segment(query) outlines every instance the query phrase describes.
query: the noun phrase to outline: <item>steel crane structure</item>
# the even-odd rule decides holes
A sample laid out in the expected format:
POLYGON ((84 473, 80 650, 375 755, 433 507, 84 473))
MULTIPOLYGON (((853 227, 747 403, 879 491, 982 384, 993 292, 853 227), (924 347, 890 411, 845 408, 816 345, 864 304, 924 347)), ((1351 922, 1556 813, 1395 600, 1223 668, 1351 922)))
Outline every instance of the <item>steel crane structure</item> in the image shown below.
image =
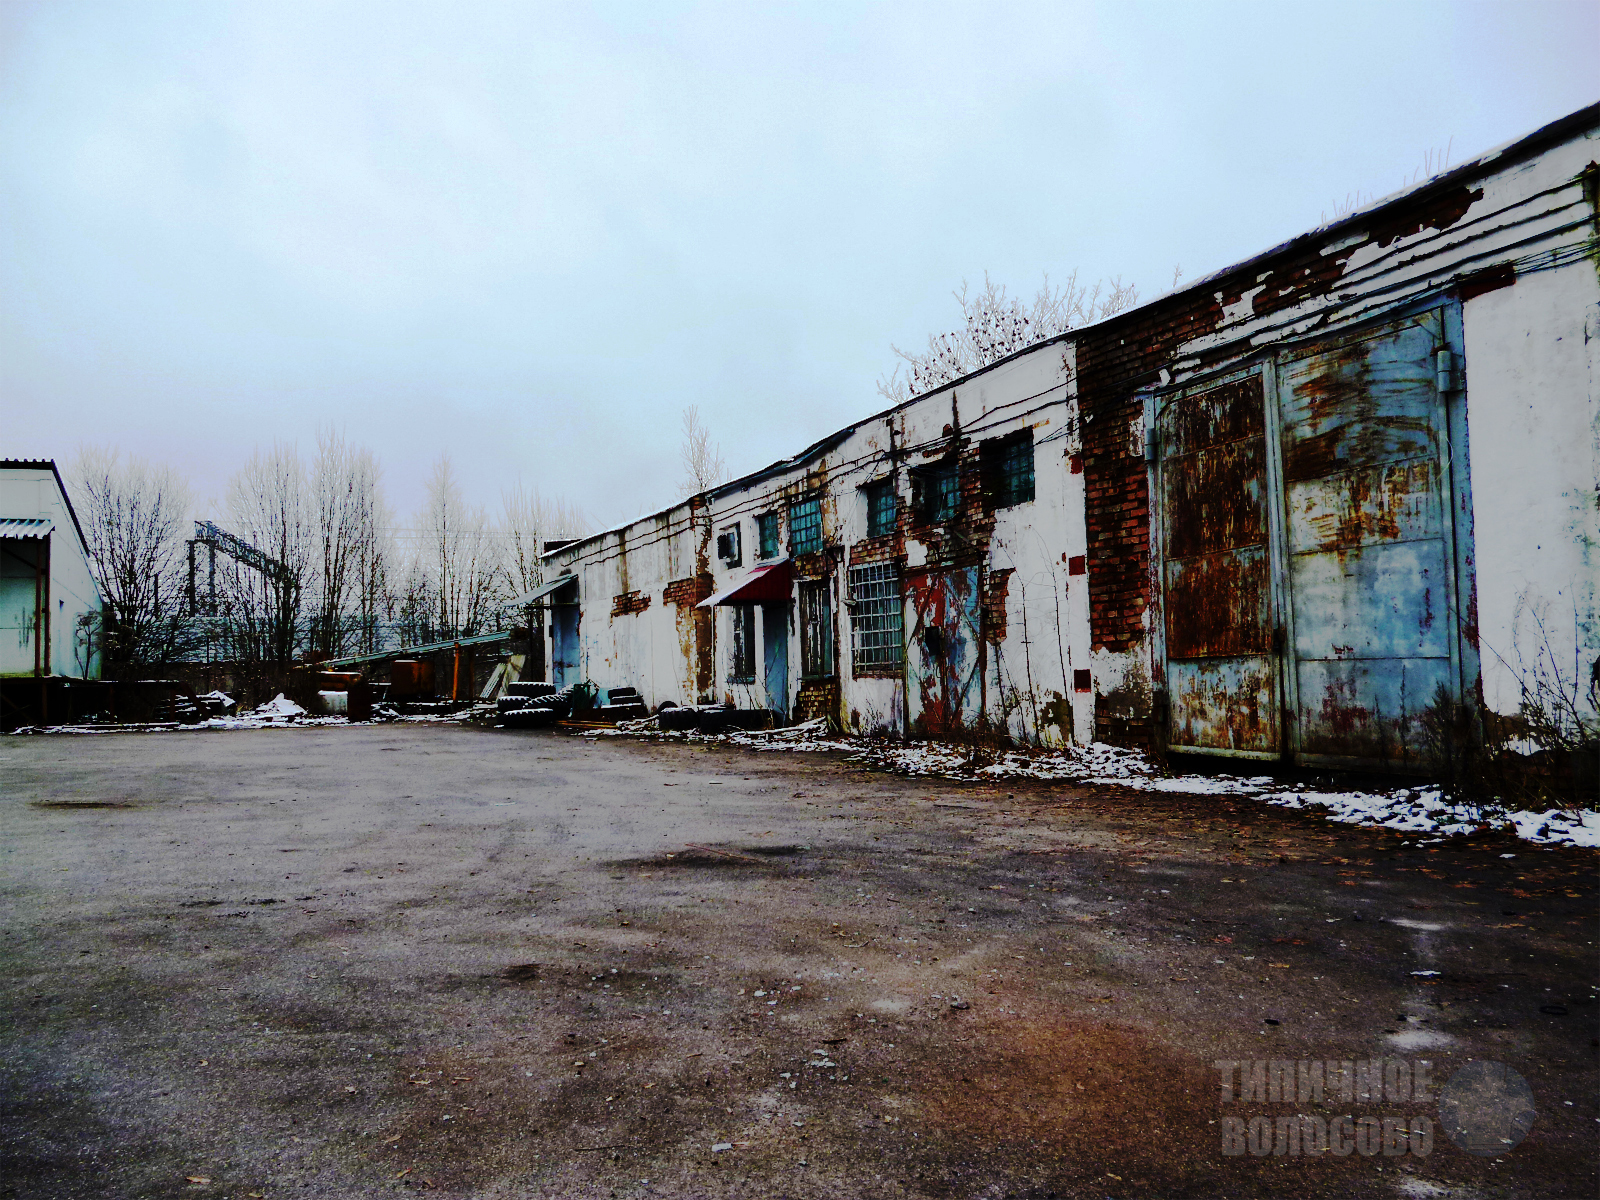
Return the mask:
POLYGON ((274 603, 267 639, 277 661, 286 661, 293 655, 294 619, 298 609, 300 583, 291 569, 248 542, 208 521, 196 520, 194 538, 188 541, 189 576, 188 581, 188 603, 191 614, 201 614, 201 608, 197 585, 197 547, 206 546, 208 553, 208 568, 204 615, 215 617, 218 613, 216 586, 216 555, 219 550, 241 564, 258 572, 271 583, 274 603))

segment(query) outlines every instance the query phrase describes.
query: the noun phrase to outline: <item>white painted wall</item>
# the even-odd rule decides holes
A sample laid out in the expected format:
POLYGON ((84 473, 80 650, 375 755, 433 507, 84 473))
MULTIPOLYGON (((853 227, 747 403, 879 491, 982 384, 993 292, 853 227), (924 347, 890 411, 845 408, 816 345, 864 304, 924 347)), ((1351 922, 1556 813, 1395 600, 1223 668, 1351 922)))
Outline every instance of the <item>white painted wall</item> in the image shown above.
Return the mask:
POLYGON ((1582 697, 1600 650, 1600 505, 1596 505, 1600 474, 1600 283, 1594 264, 1581 260, 1560 269, 1524 275, 1511 286, 1473 298, 1464 304, 1465 375, 1477 567, 1479 637, 1485 704, 1501 715, 1517 714, 1524 682, 1532 683, 1536 671, 1557 669, 1582 697))
MULTIPOLYGON (((65 498, 49 467, 0 468, 0 518, 46 518, 56 526, 50 540, 50 674, 73 678, 99 678, 101 665, 98 617, 102 607, 100 594, 65 498), (96 620, 92 639, 86 638, 78 618, 93 613, 96 620)), ((34 667, 33 621, 34 589, 31 579, 9 579, 0 591, 0 675, 33 675, 34 667)))
MULTIPOLYGON (((940 442, 957 419, 972 444, 1031 425, 1035 442, 1035 500, 998 511, 987 560, 989 570, 1014 570, 1007 592, 1007 633, 997 652, 990 648, 988 690, 994 714, 1001 695, 1014 696, 1009 726, 1016 736, 1052 743, 1093 735, 1093 693, 1073 691, 1073 671, 1090 665, 1086 575, 1069 576, 1069 559, 1085 553, 1083 475, 1072 470, 1079 445, 1072 426, 1076 400, 1071 347, 1056 342, 1017 357, 969 380, 862 423, 831 448, 771 476, 719 493, 691 529, 687 504, 552 554, 548 562, 555 571, 570 565, 580 576, 584 612, 581 631, 585 672, 598 686, 635 685, 649 705, 697 701, 687 615, 662 600, 665 584, 695 574, 697 549, 709 531, 704 561, 719 591, 745 579, 759 563, 756 517, 767 510, 783 513, 783 551, 788 553, 787 505, 796 492, 823 488, 824 542, 840 548, 834 605, 838 669, 845 722, 904 731, 905 679, 852 675, 849 612, 844 602, 853 547, 868 538, 867 510, 861 486, 887 475, 891 446, 904 456, 896 477, 902 506, 912 503, 908 466, 922 463, 921 448, 940 442), (715 557, 714 534, 738 523, 743 547, 742 563, 731 569, 715 557), (610 617, 613 597, 629 589, 647 592, 652 603, 643 613, 610 617), (657 532, 665 525, 676 532, 665 539, 657 532)), ((715 615, 715 677, 708 698, 748 707, 767 706, 759 639, 755 685, 730 683, 729 613, 720 608, 715 615)), ((793 699, 801 683, 798 615, 790 606, 787 694, 793 699)), ((904 548, 909 567, 927 562, 927 547, 908 535, 904 548)))

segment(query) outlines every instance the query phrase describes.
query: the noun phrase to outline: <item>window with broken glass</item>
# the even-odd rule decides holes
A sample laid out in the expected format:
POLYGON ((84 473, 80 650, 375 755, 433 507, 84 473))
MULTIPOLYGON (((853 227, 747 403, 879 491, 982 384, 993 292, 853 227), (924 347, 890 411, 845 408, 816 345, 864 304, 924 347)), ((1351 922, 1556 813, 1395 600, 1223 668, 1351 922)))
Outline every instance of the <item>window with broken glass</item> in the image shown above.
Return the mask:
POLYGON ((803 676, 814 678, 831 676, 834 672, 833 645, 833 627, 831 605, 831 580, 801 581, 797 586, 801 640, 801 668, 803 676))
POLYGON ((868 484, 862 489, 866 498, 869 537, 880 537, 894 533, 897 511, 897 497, 893 479, 887 479, 868 484))
POLYGON ((1034 450, 1031 430, 1025 430, 1017 434, 980 444, 980 458, 987 501, 991 507, 1005 507, 1033 500, 1035 496, 1034 450))
POLYGON ((779 514, 775 512, 760 514, 757 519, 759 546, 759 558, 764 559, 776 558, 780 552, 779 514))
POLYGON ((898 565, 892 562, 851 568, 849 574, 853 668, 859 673, 898 669, 903 661, 903 613, 898 565))
POLYGON ((916 498, 923 520, 936 523, 950 520, 958 514, 960 503, 959 470, 955 460, 920 469, 915 476, 916 498))
POLYGON ((789 520, 791 552, 795 556, 821 551, 823 547, 823 541, 820 499, 815 497, 792 504, 789 509, 789 520))
POLYGON ((735 605, 730 607, 730 634, 729 683, 753 684, 755 680, 755 628, 754 605, 735 605))

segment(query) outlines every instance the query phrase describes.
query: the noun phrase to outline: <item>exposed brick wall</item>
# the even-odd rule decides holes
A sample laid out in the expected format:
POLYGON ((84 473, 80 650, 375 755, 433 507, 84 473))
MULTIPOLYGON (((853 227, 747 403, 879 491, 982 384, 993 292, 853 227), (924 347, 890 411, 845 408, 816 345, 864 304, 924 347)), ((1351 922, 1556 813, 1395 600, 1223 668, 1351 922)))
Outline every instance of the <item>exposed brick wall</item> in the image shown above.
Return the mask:
POLYGON ((1007 568, 988 571, 986 578, 986 591, 983 603, 983 638, 992 644, 1001 645, 1007 636, 1008 622, 1006 608, 1010 579, 1015 569, 1007 568))
POLYGON ((714 577, 709 573, 700 573, 695 576, 670 582, 663 589, 663 603, 691 608, 714 593, 714 577))
POLYGON ((837 679, 809 680, 801 683, 795 706, 796 720, 803 721, 826 717, 835 728, 840 726, 841 689, 837 679))
POLYGON ((614 597, 611 612, 612 617, 642 613, 650 607, 652 600, 651 594, 638 591, 629 591, 614 597))
POLYGON ((801 555, 793 559, 793 572, 797 577, 806 579, 831 578, 834 573, 835 561, 825 550, 801 555))
POLYGON ((892 561, 903 556, 903 551, 899 545, 900 540, 896 534, 889 534, 856 542, 849 548, 849 564, 853 566, 861 566, 892 561))

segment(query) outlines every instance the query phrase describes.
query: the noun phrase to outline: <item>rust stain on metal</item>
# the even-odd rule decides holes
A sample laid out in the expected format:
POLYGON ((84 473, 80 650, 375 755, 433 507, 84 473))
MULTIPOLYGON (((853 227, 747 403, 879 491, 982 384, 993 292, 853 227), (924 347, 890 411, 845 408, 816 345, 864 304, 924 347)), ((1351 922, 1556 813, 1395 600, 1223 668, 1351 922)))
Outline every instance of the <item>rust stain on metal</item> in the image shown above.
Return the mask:
POLYGON ((1405 538, 1429 521, 1437 497, 1436 464, 1428 460, 1414 461, 1343 473, 1300 489, 1295 502, 1301 524, 1312 538, 1297 549, 1328 551, 1405 538))
POLYGON ((1296 400, 1304 404, 1304 426, 1286 430, 1284 441, 1284 475, 1287 482, 1322 479, 1357 463, 1428 456, 1434 452, 1431 423, 1411 415, 1381 408, 1381 400, 1388 388, 1377 386, 1390 381, 1373 379, 1372 363, 1364 343, 1356 342, 1317 357, 1314 364, 1315 373, 1296 382, 1296 400))
POLYGON ((1176 459, 1165 466, 1163 477, 1168 518, 1167 555, 1177 559, 1213 554, 1264 542, 1266 536, 1263 497, 1265 445, 1260 436, 1176 459))
POLYGON ((1166 607, 1168 656, 1180 659, 1269 653, 1272 639, 1267 600, 1270 580, 1265 551, 1246 554, 1223 554, 1170 565, 1166 607))

